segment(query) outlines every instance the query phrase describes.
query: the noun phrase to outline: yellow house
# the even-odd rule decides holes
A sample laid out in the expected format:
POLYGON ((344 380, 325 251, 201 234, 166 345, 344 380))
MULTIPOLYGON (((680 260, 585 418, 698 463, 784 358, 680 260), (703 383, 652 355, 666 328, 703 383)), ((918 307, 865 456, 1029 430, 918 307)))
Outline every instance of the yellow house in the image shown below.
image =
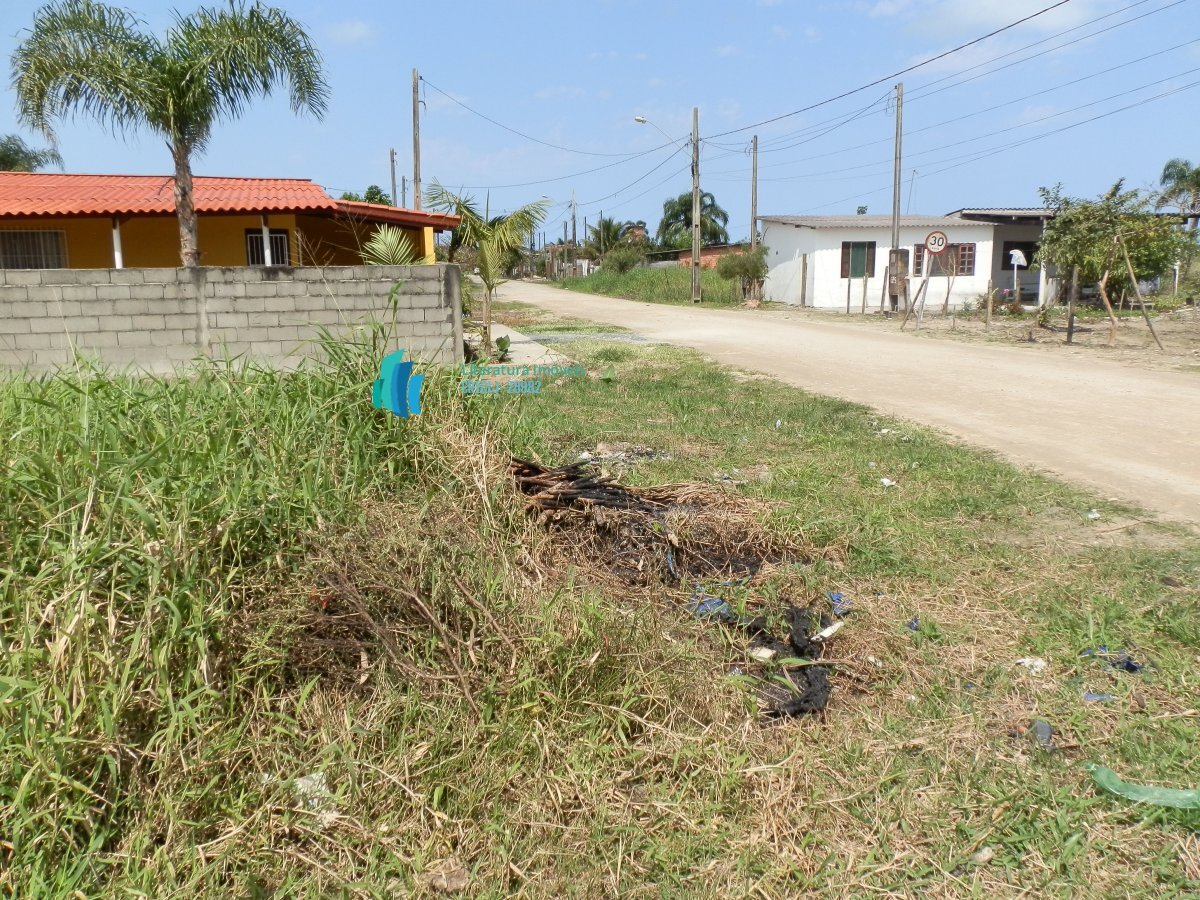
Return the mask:
MULTIPOLYGON (((176 267, 181 265, 173 177, 0 172, 0 268, 87 268, 176 267)), ((335 199, 310 180, 195 177, 193 190, 201 266, 291 265, 352 265, 362 263, 360 247, 381 224, 402 228, 420 258, 434 263, 434 236, 459 224, 457 216, 335 199)))

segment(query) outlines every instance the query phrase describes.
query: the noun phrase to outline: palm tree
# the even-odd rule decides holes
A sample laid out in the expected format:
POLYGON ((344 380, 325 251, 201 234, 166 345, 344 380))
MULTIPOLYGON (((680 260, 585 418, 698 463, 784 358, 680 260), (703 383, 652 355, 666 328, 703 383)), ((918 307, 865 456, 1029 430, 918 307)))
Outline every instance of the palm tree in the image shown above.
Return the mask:
POLYGON ((280 9, 240 0, 231 0, 227 8, 203 8, 186 17, 176 13, 174 24, 162 39, 144 31, 144 24, 129 11, 92 0, 62 0, 39 9, 27 36, 13 55, 12 68, 19 118, 53 141, 56 120, 84 113, 117 132, 145 127, 165 140, 174 159, 174 187, 183 266, 199 265, 191 164, 193 155, 204 151, 216 123, 242 116, 251 101, 286 85, 292 110, 323 117, 328 96, 319 54, 301 25, 280 9))
MULTIPOLYGON (((656 239, 662 247, 683 248, 691 245, 692 211, 692 196, 690 192, 666 200, 663 205, 663 214, 656 233, 656 239)), ((702 192, 700 196, 700 221, 701 243, 706 246, 729 243, 729 238, 726 227, 729 219, 728 213, 718 206, 712 193, 702 192)))
POLYGON ((623 225, 612 218, 600 217, 595 224, 589 227, 589 235, 587 241, 588 247, 595 251, 597 257, 616 247, 624 242, 623 225))
POLYGON ((38 150, 26 144, 20 136, 13 134, 0 137, 0 171, 17 172, 33 172, 52 164, 62 167, 62 158, 55 149, 38 150))
POLYGON ((453 193, 435 181, 424 191, 423 198, 426 208, 447 212, 460 217, 458 247, 469 247, 476 250, 479 275, 484 284, 484 350, 491 352, 491 305, 495 290, 511 268, 512 254, 520 250, 539 226, 544 222, 550 203, 546 197, 500 216, 490 216, 486 206, 481 212, 474 198, 453 193))
POLYGON ((1188 160, 1181 158, 1173 158, 1165 164, 1160 177, 1160 184, 1163 189, 1159 197, 1159 206, 1173 205, 1178 207, 1181 214, 1191 219, 1191 226, 1194 231, 1200 224, 1200 165, 1195 166, 1188 160))

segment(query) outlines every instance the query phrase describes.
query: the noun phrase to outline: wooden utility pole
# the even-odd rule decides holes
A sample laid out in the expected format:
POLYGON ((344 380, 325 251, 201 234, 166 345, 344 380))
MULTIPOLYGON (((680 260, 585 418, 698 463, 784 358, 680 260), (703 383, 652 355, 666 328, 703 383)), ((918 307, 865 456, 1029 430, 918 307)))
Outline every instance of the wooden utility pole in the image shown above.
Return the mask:
POLYGON ((604 253, 604 217, 602 209, 599 214, 598 225, 598 241, 599 255, 602 257, 604 253))
POLYGON ((401 207, 407 207, 407 177, 402 175, 401 178, 401 207))
POLYGON ((396 166, 396 151, 392 147, 389 152, 390 171, 391 181, 391 204, 394 206, 398 205, 397 183, 396 166))
POLYGON ((421 192, 420 153, 420 123, 419 74, 415 67, 412 71, 412 79, 413 101, 412 105, 413 135, 413 208, 419 211, 422 207, 421 192))
MULTIPOLYGON (((896 85, 896 105, 894 151, 894 173, 891 236, 891 249, 888 269, 899 278, 901 271, 907 281, 907 266, 901 267, 898 261, 899 253, 899 225, 901 198, 902 129, 903 82, 896 85)), ((902 291, 897 281, 892 302, 893 310, 897 305, 902 291)))
POLYGON ((752 139, 751 149, 752 163, 751 196, 751 220, 750 224, 751 230, 750 244, 752 252, 757 250, 758 246, 757 225, 758 164, 758 140, 756 134, 752 139))
POLYGON ((1079 285, 1078 282, 1078 268, 1076 265, 1072 270, 1071 280, 1069 289, 1068 312, 1068 322, 1066 343, 1069 344, 1073 343, 1074 332, 1075 328, 1075 308, 1079 285))
POLYGON ((691 261, 692 303, 701 303, 700 260, 701 230, 700 215, 699 144, 698 107, 693 107, 692 149, 692 256, 691 261))
POLYGON ((571 263, 572 269, 571 274, 574 275, 574 266, 577 259, 577 205, 575 197, 575 193, 573 190, 571 204, 572 208, 571 229, 571 263))

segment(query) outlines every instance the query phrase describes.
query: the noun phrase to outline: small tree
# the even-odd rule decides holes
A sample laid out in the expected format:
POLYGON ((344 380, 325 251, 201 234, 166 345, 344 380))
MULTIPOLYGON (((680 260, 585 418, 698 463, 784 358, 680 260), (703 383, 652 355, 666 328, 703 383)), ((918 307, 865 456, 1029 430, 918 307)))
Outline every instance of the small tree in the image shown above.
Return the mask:
POLYGON ((1190 257, 1196 247, 1194 236, 1169 219, 1153 212, 1150 202, 1137 191, 1124 191, 1122 179, 1095 201, 1073 198, 1062 194, 1061 186, 1039 189, 1045 204, 1056 213, 1047 223, 1035 261, 1039 265, 1053 264, 1062 274, 1077 269, 1080 283, 1096 283, 1110 320, 1110 345, 1115 341, 1117 322, 1109 297, 1109 290, 1133 288, 1126 271, 1122 244, 1128 253, 1137 278, 1156 278, 1169 271, 1176 261, 1190 257))
POLYGON ((452 193, 435 180, 423 195, 429 209, 447 212, 461 217, 461 223, 456 230, 460 233, 458 247, 470 247, 476 250, 479 275, 484 284, 484 352, 491 352, 491 306, 495 290, 504 279, 511 266, 512 253, 518 253, 533 233, 544 221, 550 204, 550 200, 544 198, 500 216, 489 217, 486 205, 482 213, 473 198, 452 193))
POLYGON ((728 254, 719 258, 717 266, 717 275, 726 280, 738 280, 742 300, 746 301, 750 297, 750 306, 758 306, 758 291, 768 271, 765 257, 767 248, 760 246, 756 250, 728 254))
POLYGON ((345 201, 352 202, 362 202, 374 204, 392 206, 392 197, 379 186, 373 184, 368 186, 363 194, 355 192, 343 192, 338 199, 345 201))

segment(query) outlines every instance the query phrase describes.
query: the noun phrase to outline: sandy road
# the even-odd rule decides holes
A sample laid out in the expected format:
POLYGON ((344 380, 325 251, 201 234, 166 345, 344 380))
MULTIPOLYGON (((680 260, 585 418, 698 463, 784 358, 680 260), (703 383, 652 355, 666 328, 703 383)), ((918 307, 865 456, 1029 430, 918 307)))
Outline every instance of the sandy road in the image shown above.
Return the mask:
POLYGON ((565 291, 539 284, 511 282, 502 286, 499 297, 631 329, 649 339, 695 348, 723 364, 767 374, 810 391, 866 404, 880 411, 934 427, 1010 459, 1095 489, 1104 496, 1132 502, 1175 520, 1200 523, 1200 375, 1138 368, 1102 360, 1053 355, 1020 348, 928 340, 909 334, 880 333, 859 327, 794 320, 787 311, 739 311, 655 305, 565 291))

